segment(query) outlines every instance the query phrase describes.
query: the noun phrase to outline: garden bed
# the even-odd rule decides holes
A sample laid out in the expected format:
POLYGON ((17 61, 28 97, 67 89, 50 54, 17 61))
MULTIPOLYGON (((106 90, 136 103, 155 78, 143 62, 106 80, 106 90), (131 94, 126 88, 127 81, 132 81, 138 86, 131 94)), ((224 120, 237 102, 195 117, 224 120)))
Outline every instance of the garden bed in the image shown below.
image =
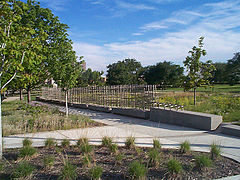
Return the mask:
MULTIPOLYGON (((73 179, 89 179, 93 178, 93 174, 99 174, 100 171, 91 171, 91 169, 97 165, 102 171, 101 178, 104 179, 126 179, 135 178, 131 174, 130 165, 133 161, 138 162, 143 166, 142 168, 146 170, 145 179, 152 179, 215 179, 223 177, 231 176, 240 174, 240 164, 230 159, 221 156, 212 161, 212 164, 208 167, 199 167, 196 162, 196 158, 205 155, 205 157, 210 157, 210 153, 194 152, 181 153, 179 150, 157 148, 159 155, 157 163, 153 163, 150 159, 150 152, 155 148, 144 148, 134 147, 130 148, 125 146, 117 147, 115 151, 107 146, 90 146, 94 149, 92 151, 88 149, 83 152, 81 146, 69 146, 65 144, 65 148, 59 147, 48 147, 38 148, 36 154, 32 156, 23 157, 20 149, 9 149, 4 151, 4 157, 0 167, 2 167, 1 172, 0 179, 9 179, 16 175, 17 166, 23 162, 23 161, 29 163, 34 170, 27 178, 34 179, 54 179, 70 177, 72 175, 73 179), (178 172, 171 171, 169 164, 170 159, 178 161, 183 169, 178 172), (53 159, 51 166, 44 161, 49 154, 53 159), (90 157, 87 161, 86 157, 90 157), (66 168, 66 164, 68 164, 68 168, 66 168)), ((134 166, 131 171, 137 171, 138 167, 134 166)), ((178 166, 173 163, 173 167, 177 168, 178 166)))

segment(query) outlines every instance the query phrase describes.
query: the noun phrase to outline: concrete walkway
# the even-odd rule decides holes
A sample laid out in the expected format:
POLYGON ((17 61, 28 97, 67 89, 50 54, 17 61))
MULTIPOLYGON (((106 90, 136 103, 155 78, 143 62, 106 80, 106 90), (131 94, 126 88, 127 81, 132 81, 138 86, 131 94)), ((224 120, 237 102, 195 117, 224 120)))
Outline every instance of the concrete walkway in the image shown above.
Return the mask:
MULTIPOLYGON (((89 138, 91 143, 100 144, 102 136, 108 136, 112 137, 114 141, 120 144, 123 144, 125 139, 130 136, 135 136, 137 145, 142 146, 152 146, 152 140, 156 138, 160 140, 164 148, 178 148, 180 143, 186 140, 190 141, 193 150, 204 151, 209 151, 209 147, 213 142, 220 145, 222 149, 222 154, 227 157, 229 157, 239 162, 240 162, 240 139, 238 138, 225 135, 215 132, 210 132, 198 130, 190 128, 183 127, 153 122, 146 120, 116 115, 109 113, 105 113, 97 112, 89 110, 82 109, 70 108, 70 113, 75 114, 82 114, 90 117, 92 120, 106 124, 107 126, 83 129, 63 130, 48 132, 25 134, 10 136, 4 138, 4 147, 7 148, 21 147, 23 138, 28 137, 33 139, 33 146, 42 146, 46 138, 54 138, 59 140, 67 138, 72 140, 75 141, 81 137, 85 137, 89 138)), ((53 105, 57 107, 62 111, 65 111, 64 107, 53 105)))

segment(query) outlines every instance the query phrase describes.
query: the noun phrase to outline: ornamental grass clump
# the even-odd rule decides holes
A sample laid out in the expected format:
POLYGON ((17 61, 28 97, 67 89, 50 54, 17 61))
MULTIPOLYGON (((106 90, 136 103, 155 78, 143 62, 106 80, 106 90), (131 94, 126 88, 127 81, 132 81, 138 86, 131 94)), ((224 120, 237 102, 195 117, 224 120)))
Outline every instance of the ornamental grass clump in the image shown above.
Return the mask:
POLYGON ((31 157, 37 153, 37 150, 33 147, 29 146, 25 146, 21 148, 19 152, 19 157, 24 158, 31 157))
POLYGON ((160 154, 158 150, 158 149, 153 148, 153 149, 150 150, 148 154, 149 158, 149 163, 153 166, 158 166, 160 162, 160 154))
POLYGON ((66 161, 65 160, 64 165, 61 171, 60 179, 65 180, 73 180, 77 179, 77 175, 78 176, 76 171, 76 167, 69 162, 70 161, 66 161))
POLYGON ((129 164, 128 172, 131 179, 142 179, 146 178, 146 176, 147 170, 145 166, 138 161, 133 161, 133 162, 129 164))
POLYGON ((185 141, 181 143, 180 148, 180 153, 184 154, 185 153, 189 152, 191 148, 190 149, 190 145, 189 141, 185 141))
POLYGON ((88 154, 84 155, 84 156, 82 161, 84 162, 82 162, 84 166, 91 167, 94 161, 93 157, 91 155, 88 154))
POLYGON ((120 164, 121 165, 123 160, 125 157, 125 155, 123 154, 118 153, 117 155, 116 153, 115 160, 115 164, 120 164))
POLYGON ((84 138, 86 137, 78 139, 77 144, 78 148, 79 147, 84 144, 88 144, 88 138, 84 138))
POLYGON ((220 146, 214 143, 210 146, 210 151, 212 161, 213 160, 217 159, 220 155, 221 151, 220 146))
POLYGON ((112 144, 108 146, 109 150, 112 154, 116 154, 118 152, 118 148, 117 144, 112 144))
POLYGON ((200 170, 204 170, 203 169, 211 166, 212 165, 212 161, 209 157, 204 155, 199 155, 201 156, 196 156, 195 159, 195 163, 196 167, 200 170))
POLYGON ((70 140, 68 139, 63 139, 61 143, 61 146, 64 148, 68 148, 70 145, 70 140))
POLYGON ((125 142, 125 147, 129 148, 130 149, 135 148, 135 138, 133 137, 128 137, 125 142))
POLYGON ((28 138, 25 138, 23 141, 23 145, 24 147, 27 146, 31 146, 33 142, 28 138))
POLYGON ((26 161, 22 161, 24 162, 19 163, 12 173, 12 178, 15 179, 20 179, 29 178, 32 174, 35 169, 35 167, 26 161))
POLYGON ((112 138, 105 136, 102 138, 102 146, 107 147, 111 145, 112 143, 112 138))
POLYGON ((89 175, 90 179, 95 180, 97 180, 101 178, 103 171, 103 169, 99 166, 96 166, 92 167, 89 171, 89 175))
POLYGON ((161 144, 159 140, 155 139, 153 139, 153 148, 156 149, 160 150, 161 148, 161 144))
POLYGON ((43 160, 44 167, 46 168, 50 168, 54 165, 55 157, 52 155, 46 155, 43 160))
POLYGON ((53 138, 47 138, 45 141, 45 147, 50 148, 54 148, 55 147, 57 143, 56 142, 53 138))
POLYGON ((167 164, 167 168, 169 173, 172 174, 179 174, 182 170, 182 166, 180 162, 176 159, 170 159, 167 164))

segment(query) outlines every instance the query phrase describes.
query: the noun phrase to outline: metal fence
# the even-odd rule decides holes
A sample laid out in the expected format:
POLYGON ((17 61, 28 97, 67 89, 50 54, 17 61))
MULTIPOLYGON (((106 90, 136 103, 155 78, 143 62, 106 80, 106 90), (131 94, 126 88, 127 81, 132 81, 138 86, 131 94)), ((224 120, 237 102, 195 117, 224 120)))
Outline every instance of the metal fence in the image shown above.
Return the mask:
MULTIPOLYGON (((138 109, 149 109, 154 106, 154 102, 156 89, 156 85, 118 85, 114 86, 96 86, 84 87, 74 88, 68 91, 68 102, 72 103, 87 104, 92 104, 105 106, 110 107, 126 107, 138 109)), ((65 101, 65 92, 59 88, 55 88, 44 87, 42 90, 42 97, 46 99, 53 100, 65 101)))

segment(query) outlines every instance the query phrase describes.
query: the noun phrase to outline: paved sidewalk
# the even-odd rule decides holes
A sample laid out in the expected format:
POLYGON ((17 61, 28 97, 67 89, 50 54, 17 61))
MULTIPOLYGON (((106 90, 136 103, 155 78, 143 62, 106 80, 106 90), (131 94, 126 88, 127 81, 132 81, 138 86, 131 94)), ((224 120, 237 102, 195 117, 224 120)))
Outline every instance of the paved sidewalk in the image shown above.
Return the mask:
MULTIPOLYGON (((115 142, 119 143, 121 145, 127 137, 132 136, 136 137, 137 145, 144 146, 152 146, 152 140, 155 138, 159 139, 162 144, 164 148, 177 148, 182 141, 189 140, 193 150, 204 151, 209 151, 209 146, 214 142, 221 146, 223 155, 234 159, 240 162, 240 139, 238 138, 225 135, 218 133, 210 132, 183 127, 153 122, 146 120, 116 115, 114 114, 97 112, 89 110, 82 109, 70 108, 70 113, 87 115, 88 116, 95 121, 104 123, 108 126, 82 129, 66 130, 26 134, 4 137, 4 144, 5 148, 21 147, 23 138, 28 137, 33 138, 33 146, 42 146, 45 139, 50 137, 55 138, 59 140, 67 138, 73 140, 73 144, 79 137, 85 137, 89 138, 92 143, 96 144, 100 144, 102 136, 109 136, 113 138, 115 142)), ((57 107, 62 111, 66 111, 64 107, 53 105, 57 107)))

